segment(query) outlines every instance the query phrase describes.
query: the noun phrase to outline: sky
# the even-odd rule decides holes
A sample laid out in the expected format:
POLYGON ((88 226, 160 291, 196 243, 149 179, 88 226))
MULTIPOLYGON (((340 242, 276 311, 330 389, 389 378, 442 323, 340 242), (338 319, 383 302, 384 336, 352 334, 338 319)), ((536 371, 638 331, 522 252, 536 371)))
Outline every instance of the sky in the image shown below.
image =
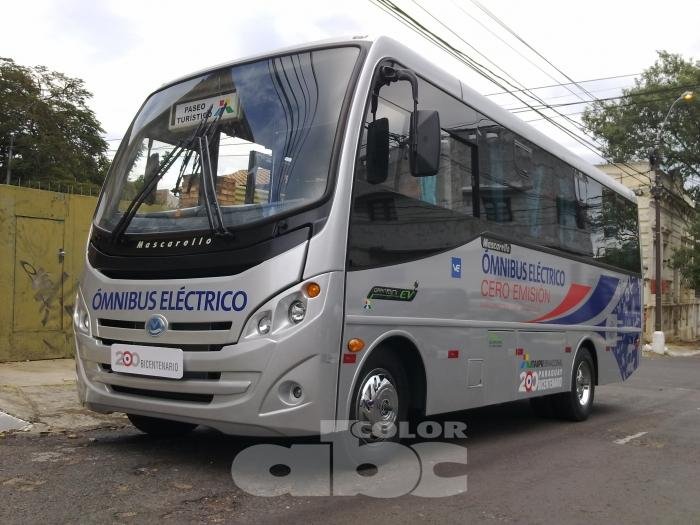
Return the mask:
MULTIPOLYGON (((284 47, 331 37, 384 34, 395 37, 424 53, 482 94, 490 95, 503 90, 427 42, 367 0, 338 2, 306 0, 291 1, 263 0, 244 2, 201 0, 192 3, 180 0, 36 0, 20 2, 3 1, 3 21, 0 33, 0 56, 11 58, 23 65, 41 65, 84 80, 93 97, 90 103, 103 127, 113 152, 146 96, 165 82, 209 66, 284 47)), ((590 0, 579 3, 543 0, 479 0, 483 6, 521 39, 515 37, 471 0, 394 0, 401 7, 451 43, 512 82, 529 88, 567 82, 563 75, 528 48, 528 44, 569 77, 577 81, 627 76, 582 84, 597 97, 619 96, 621 88, 633 85, 635 75, 655 62, 657 50, 665 50, 700 60, 700 3, 685 0, 647 1, 590 0)), ((517 112, 519 116, 590 162, 599 163, 603 160, 532 112, 517 112)), ((575 88, 555 87, 535 91, 546 102, 559 104, 588 98, 575 88)), ((517 111, 524 105, 508 95, 493 95, 489 98, 506 108, 517 111)), ((576 120, 584 105, 561 107, 576 120)))

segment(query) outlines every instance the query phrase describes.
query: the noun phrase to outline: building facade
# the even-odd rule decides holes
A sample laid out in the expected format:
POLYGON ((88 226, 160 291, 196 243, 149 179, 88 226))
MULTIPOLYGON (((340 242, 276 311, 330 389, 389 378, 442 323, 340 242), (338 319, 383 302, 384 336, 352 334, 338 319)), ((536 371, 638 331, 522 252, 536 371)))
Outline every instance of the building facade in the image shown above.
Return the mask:
MULTIPOLYGON (((685 193, 682 188, 682 182, 679 178, 664 174, 663 178, 664 194, 661 205, 662 267, 662 279, 660 290, 662 297, 662 328, 667 340, 691 341, 700 338, 700 299, 696 297, 695 290, 685 283, 678 270, 671 268, 669 263, 674 251, 679 247, 688 245, 691 240, 689 231, 694 212, 694 203, 685 193)), ((651 196, 650 189, 654 174, 647 162, 614 165, 610 164, 599 165, 598 168, 634 191, 638 198, 644 286, 644 332, 646 340, 650 340, 654 330, 655 314, 655 301, 657 290, 655 275, 655 246, 654 239, 655 217, 655 204, 651 196)))

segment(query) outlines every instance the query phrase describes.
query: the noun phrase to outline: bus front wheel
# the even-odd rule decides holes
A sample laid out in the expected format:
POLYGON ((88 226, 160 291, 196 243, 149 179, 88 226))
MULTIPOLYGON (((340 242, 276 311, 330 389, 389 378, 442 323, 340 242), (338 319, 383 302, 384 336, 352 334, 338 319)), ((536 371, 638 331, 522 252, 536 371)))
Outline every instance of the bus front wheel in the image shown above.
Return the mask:
POLYGON ((368 359, 363 367, 353 393, 353 401, 351 411, 351 420, 356 421, 363 426, 365 436, 364 441, 371 442, 395 440, 399 439, 400 422, 407 420, 409 403, 407 375, 392 351, 382 351, 378 349, 368 359))
POLYGON ((132 414, 127 414, 128 418, 134 427, 147 434, 158 437, 175 437, 185 435, 193 430, 198 426, 195 424, 187 423, 132 414))

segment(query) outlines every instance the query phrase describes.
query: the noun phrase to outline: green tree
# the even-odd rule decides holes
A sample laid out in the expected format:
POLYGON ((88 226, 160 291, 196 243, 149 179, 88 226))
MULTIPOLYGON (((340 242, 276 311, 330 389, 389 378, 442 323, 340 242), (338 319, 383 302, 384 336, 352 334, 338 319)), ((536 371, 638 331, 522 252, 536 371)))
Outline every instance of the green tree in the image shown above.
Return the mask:
POLYGON ((12 184, 20 180, 56 184, 81 184, 84 188, 91 187, 94 191, 100 187, 109 167, 109 161, 106 156, 107 144, 101 135, 103 131, 94 113, 87 105, 92 94, 85 89, 83 80, 69 77, 41 66, 31 67, 22 66, 7 58, 0 57, 0 180, 4 182, 8 159, 10 135, 14 133, 14 143, 12 163, 12 184))
MULTIPOLYGON (((622 96, 619 100, 594 102, 581 116, 585 127, 603 143, 603 153, 615 162, 624 162, 632 160, 647 160, 650 150, 654 147, 657 133, 672 103, 685 91, 700 90, 700 61, 686 60, 681 55, 660 51, 656 62, 643 72, 632 88, 623 90, 622 96)), ((700 176, 700 104, 697 96, 691 103, 679 102, 668 120, 662 136, 660 169, 666 173, 677 172, 688 185, 693 185, 700 176)))
MULTIPOLYGON (((656 62, 643 72, 632 88, 624 90, 620 100, 596 102, 586 109, 582 117, 585 127, 603 143, 603 153, 614 161, 647 160, 650 152, 655 146, 659 146, 661 171, 679 177, 696 202, 696 210, 700 210, 700 99, 700 61, 688 60, 677 54, 660 51, 656 62), (661 144, 656 144, 657 133, 673 102, 686 91, 695 91, 696 97, 688 103, 683 100, 676 105, 666 124, 661 136, 661 144)), ((680 270, 683 277, 690 286, 700 290, 700 215, 696 212, 689 231, 694 240, 689 246, 676 250, 671 257, 671 266, 680 270)))

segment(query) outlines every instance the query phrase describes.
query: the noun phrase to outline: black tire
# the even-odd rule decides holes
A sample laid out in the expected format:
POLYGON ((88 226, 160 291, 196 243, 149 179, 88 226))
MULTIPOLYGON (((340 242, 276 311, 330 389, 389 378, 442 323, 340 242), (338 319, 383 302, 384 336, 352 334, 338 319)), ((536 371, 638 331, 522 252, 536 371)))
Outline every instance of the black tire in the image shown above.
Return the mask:
POLYGON ((170 420, 156 418, 132 414, 127 414, 128 420, 139 430, 154 437, 176 437, 185 435, 195 429, 198 425, 194 424, 170 420))
MULTIPOLYGON (((400 422, 407 422, 410 406, 410 395, 406 373, 397 356, 395 351, 387 348, 376 348, 370 356, 360 372, 358 381, 354 388, 350 413, 350 419, 356 421, 368 421, 367 417, 361 413, 360 409, 363 386, 366 387, 373 377, 383 378, 381 385, 386 380, 392 385, 396 393, 396 399, 398 407, 392 406, 392 402, 387 402, 388 397, 382 397, 380 389, 374 393, 378 395, 381 404, 386 402, 386 406, 395 412, 395 434, 390 437, 372 434, 371 438, 365 442, 396 441, 400 439, 399 428, 400 422)), ((367 391, 364 398, 367 399, 367 391)))
POLYGON ((535 414, 539 417, 549 419, 553 417, 554 413, 553 400, 551 395, 543 396, 531 398, 529 400, 531 408, 535 414))
POLYGON ((553 406, 556 417, 572 421, 583 421, 588 418, 592 410, 594 400, 596 371, 593 359, 590 352, 587 348, 580 348, 576 356, 572 370, 571 385, 570 391, 553 396, 553 406), (580 379, 579 372, 583 373, 583 388, 580 381, 577 382, 577 376, 580 379))

